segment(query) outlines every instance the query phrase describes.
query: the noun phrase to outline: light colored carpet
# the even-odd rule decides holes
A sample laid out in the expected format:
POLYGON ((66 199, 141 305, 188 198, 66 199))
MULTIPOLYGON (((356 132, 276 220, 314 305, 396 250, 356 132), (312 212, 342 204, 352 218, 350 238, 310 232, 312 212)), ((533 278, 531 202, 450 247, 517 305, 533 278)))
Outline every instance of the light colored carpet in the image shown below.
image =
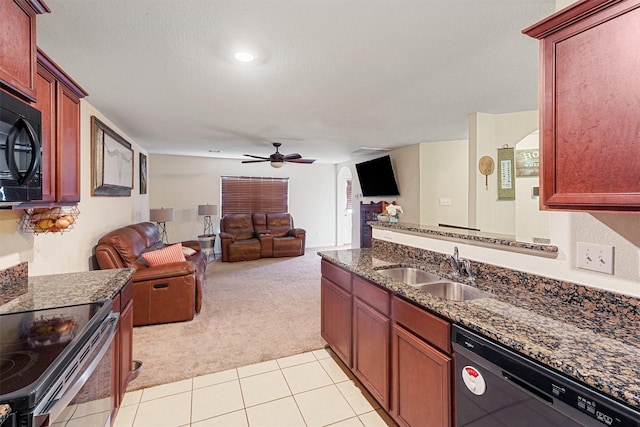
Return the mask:
POLYGON ((209 264, 203 289, 203 304, 201 313, 191 321, 168 324, 134 327, 133 346, 134 359, 143 360, 143 366, 138 377, 128 385, 129 391, 238 367, 321 348, 326 344, 320 335, 320 258, 317 254, 319 249, 307 249, 304 257, 264 259, 254 261, 231 263, 216 261, 209 264))

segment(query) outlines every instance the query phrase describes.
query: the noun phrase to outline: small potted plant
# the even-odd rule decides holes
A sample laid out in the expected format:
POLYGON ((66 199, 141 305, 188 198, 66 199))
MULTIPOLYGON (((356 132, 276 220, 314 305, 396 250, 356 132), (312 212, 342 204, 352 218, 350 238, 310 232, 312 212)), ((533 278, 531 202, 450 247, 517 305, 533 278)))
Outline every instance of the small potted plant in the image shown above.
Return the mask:
POLYGON ((401 207, 402 206, 397 205, 396 202, 392 202, 391 204, 387 205, 385 211, 389 217, 389 222, 393 223, 397 223, 399 218, 399 215, 404 212, 403 211, 401 207))
POLYGON ((377 215, 377 220, 383 222, 389 222, 396 223, 398 222, 399 214, 403 213, 402 208, 394 202, 390 204, 385 204, 384 211, 377 215))

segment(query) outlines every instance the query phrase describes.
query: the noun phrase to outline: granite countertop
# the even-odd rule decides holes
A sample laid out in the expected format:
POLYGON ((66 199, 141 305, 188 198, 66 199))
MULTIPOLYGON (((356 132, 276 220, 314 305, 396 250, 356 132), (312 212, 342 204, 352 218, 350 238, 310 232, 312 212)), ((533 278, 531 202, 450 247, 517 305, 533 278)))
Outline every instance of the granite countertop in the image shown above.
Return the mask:
POLYGON ((517 241, 514 236, 501 234, 482 232, 471 229, 462 229, 451 226, 431 226, 418 224, 404 223, 395 223, 376 221, 368 221, 367 224, 375 228, 383 229, 447 240, 457 240, 469 244, 480 243, 483 245, 494 245, 498 247, 535 254, 547 257, 557 257, 558 253, 558 246, 547 244, 538 244, 534 243, 517 241))
MULTIPOLYGON (((105 301, 114 298, 121 289, 129 280, 135 271, 134 269, 110 269, 73 273, 28 277, 28 285, 14 293, 19 296, 0 306, 0 314, 43 309, 105 301)), ((17 282, 15 286, 21 286, 17 282)))
POLYGON ((438 265, 410 263, 404 258, 388 255, 374 257, 370 249, 354 249, 318 252, 321 257, 384 287, 413 302, 454 322, 465 326, 541 363, 578 380, 635 408, 640 411, 640 325, 634 319, 588 310, 564 302, 559 298, 525 291, 499 283, 477 281, 473 283, 476 287, 493 293, 493 297, 460 302, 448 301, 426 293, 377 273, 374 269, 401 265, 417 267, 452 278, 441 272, 438 265))

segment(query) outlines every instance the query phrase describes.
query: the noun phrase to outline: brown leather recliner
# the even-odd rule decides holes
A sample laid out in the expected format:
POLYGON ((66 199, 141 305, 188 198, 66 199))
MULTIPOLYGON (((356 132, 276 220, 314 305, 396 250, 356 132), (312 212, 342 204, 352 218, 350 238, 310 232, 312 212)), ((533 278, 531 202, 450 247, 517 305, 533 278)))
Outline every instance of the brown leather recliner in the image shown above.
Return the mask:
POLYGON ((220 231, 219 235, 221 243, 221 247, 222 261, 232 262, 239 261, 255 260, 261 258, 261 245, 254 228, 251 214, 232 214, 223 216, 220 222, 220 231))
POLYGON ((207 265, 206 255, 202 252, 198 241, 181 242, 184 247, 188 247, 196 251, 193 255, 187 256, 185 261, 153 266, 149 266, 141 256, 145 252, 161 249, 166 246, 160 239, 159 231, 156 225, 150 222, 145 222, 116 229, 100 239, 95 249, 96 260, 100 269, 121 268, 136 268, 133 278, 133 321, 135 326, 190 320, 201 310, 202 298, 202 285, 207 265))
POLYGON ((267 213, 265 214, 254 214, 254 224, 258 230, 258 224, 265 224, 265 237, 260 239, 264 250, 274 257, 287 257, 304 255, 305 250, 306 230, 294 227, 293 220, 289 213, 267 213), (268 236, 271 236, 270 240, 268 236))
POLYGON ((254 260, 263 257, 286 257, 304 255, 306 234, 304 229, 294 228, 292 216, 288 213, 255 213, 251 214, 227 214, 221 220, 220 227, 221 231, 219 236, 221 240, 222 261, 241 261, 254 260))

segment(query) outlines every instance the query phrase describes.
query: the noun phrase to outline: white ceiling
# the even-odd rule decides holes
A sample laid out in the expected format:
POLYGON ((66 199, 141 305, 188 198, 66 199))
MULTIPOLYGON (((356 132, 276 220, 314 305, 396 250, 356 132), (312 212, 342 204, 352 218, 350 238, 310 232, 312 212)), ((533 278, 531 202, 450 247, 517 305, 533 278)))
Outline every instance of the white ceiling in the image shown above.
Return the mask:
POLYGON ((354 158, 351 151, 361 146, 391 148, 425 142, 468 138, 468 115, 475 112, 502 113, 537 109, 538 43, 519 31, 553 12, 556 0, 106 0, 45 0, 53 13, 38 16, 38 45, 90 93, 87 100, 130 137, 151 153, 240 158, 245 153, 269 156, 273 151, 269 141, 283 142, 281 153, 296 152, 324 163, 338 163, 354 158), (250 48, 259 58, 252 64, 237 63, 231 56, 238 47, 250 48))

